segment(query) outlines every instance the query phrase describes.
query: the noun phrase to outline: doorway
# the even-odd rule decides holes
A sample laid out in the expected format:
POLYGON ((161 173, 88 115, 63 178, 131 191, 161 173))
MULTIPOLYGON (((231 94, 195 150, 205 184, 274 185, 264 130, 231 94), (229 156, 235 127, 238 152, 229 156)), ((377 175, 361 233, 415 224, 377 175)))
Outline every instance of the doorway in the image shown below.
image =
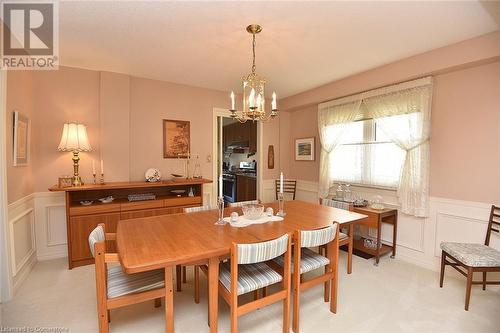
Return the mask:
POLYGON ((262 164, 262 126, 260 122, 249 121, 241 123, 230 117, 230 111, 223 109, 214 109, 213 120, 214 125, 213 172, 213 205, 219 195, 219 176, 222 176, 222 183, 223 195, 225 203, 237 202, 257 199, 261 198, 262 164))

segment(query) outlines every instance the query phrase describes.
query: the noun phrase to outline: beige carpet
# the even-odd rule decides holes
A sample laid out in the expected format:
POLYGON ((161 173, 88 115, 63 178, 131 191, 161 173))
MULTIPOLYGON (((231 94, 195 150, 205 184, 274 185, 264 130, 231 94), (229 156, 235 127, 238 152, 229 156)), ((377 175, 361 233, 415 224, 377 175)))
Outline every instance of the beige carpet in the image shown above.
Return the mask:
MULTIPOLYGON (((470 311, 464 311, 465 279, 446 277, 444 289, 439 289, 438 274, 395 259, 384 258, 378 267, 373 266, 372 261, 354 257, 354 273, 346 275, 345 262, 345 253, 341 253, 339 306, 337 315, 330 313, 328 305, 322 301, 322 287, 316 287, 304 293, 301 299, 301 332, 500 332, 500 292, 491 290, 484 291, 478 286, 473 288, 470 311)), ((69 328, 69 332, 97 332, 97 324, 93 265, 67 270, 65 259, 37 263, 33 271, 12 300, 2 305, 4 326, 57 327, 69 328)), ((153 308, 153 301, 112 311, 110 328, 111 332, 164 332, 164 308, 153 308)), ((206 280, 202 278, 202 298, 200 304, 194 304, 191 271, 188 267, 188 282, 181 293, 175 293, 175 332, 208 332, 206 321, 206 280)), ((279 303, 239 318, 239 332, 281 332, 282 307, 279 303)), ((219 312, 219 332, 229 332, 228 308, 221 298, 219 312)))

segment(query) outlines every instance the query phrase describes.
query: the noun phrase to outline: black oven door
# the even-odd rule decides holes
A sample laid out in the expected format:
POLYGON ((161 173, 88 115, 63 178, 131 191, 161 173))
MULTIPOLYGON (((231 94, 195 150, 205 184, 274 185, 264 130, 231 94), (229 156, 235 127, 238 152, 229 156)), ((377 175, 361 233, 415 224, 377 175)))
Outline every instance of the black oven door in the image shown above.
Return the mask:
POLYGON ((234 178, 224 177, 223 178, 223 191, 224 201, 232 203, 236 201, 236 182, 234 178))

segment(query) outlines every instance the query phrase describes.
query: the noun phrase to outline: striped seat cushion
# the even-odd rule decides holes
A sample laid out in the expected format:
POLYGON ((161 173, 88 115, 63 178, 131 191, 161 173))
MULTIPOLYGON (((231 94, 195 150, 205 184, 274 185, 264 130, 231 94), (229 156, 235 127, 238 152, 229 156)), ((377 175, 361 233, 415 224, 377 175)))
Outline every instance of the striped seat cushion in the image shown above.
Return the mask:
POLYGON ((468 243, 442 242, 440 245, 441 249, 464 264, 473 267, 500 267, 500 251, 497 250, 489 246, 482 244, 468 243))
MULTIPOLYGON (((238 281, 237 294, 240 295, 280 282, 282 280, 282 276, 264 263, 256 263, 252 264, 238 265, 238 281)), ((231 284, 230 261, 220 264, 220 269, 219 280, 229 292, 232 285, 231 284)))
POLYGON ((164 286, 164 270, 157 270, 132 274, 126 274, 120 265, 108 265, 108 271, 107 294, 108 298, 112 298, 146 291, 165 287, 164 286))
POLYGON ((95 244, 99 242, 105 241, 105 235, 104 230, 102 226, 98 226, 89 234, 88 241, 90 250, 93 257, 95 257, 95 252, 94 254, 95 248, 95 244))
MULTIPOLYGON (((307 248, 301 248, 300 273, 302 274, 314 270, 327 265, 330 263, 329 259, 307 248)), ((274 263, 275 262, 282 267, 284 266, 284 256, 281 256, 274 259, 274 263)), ((292 260, 291 267, 292 272, 294 269, 293 258, 292 260)))
POLYGON ((237 244, 238 252, 238 264, 249 264, 263 262, 270 260, 274 258, 283 254, 287 250, 288 240, 288 233, 278 238, 268 241, 256 243, 244 244, 237 244))
POLYGON ((349 210, 349 203, 332 199, 323 199, 322 201, 322 205, 347 210, 349 210))
POLYGON ((348 238, 348 235, 342 232, 339 232, 339 240, 342 240, 348 238))

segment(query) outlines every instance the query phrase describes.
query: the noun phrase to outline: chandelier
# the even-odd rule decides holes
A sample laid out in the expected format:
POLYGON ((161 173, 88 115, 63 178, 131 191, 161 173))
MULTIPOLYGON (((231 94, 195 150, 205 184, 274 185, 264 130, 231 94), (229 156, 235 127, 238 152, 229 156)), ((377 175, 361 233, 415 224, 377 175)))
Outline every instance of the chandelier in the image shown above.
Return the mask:
POLYGON ((265 86, 266 80, 256 73, 255 55, 256 39, 256 35, 262 31, 262 27, 256 24, 248 25, 246 29, 248 33, 252 34, 253 40, 252 47, 253 57, 253 61, 250 74, 242 78, 243 94, 243 99, 242 104, 243 108, 241 112, 238 112, 235 108, 235 97, 234 92, 231 92, 231 117, 242 123, 246 122, 247 120, 258 121, 256 120, 266 121, 277 116, 278 112, 275 91, 272 95, 271 110, 270 114, 266 114, 265 109, 265 86))

